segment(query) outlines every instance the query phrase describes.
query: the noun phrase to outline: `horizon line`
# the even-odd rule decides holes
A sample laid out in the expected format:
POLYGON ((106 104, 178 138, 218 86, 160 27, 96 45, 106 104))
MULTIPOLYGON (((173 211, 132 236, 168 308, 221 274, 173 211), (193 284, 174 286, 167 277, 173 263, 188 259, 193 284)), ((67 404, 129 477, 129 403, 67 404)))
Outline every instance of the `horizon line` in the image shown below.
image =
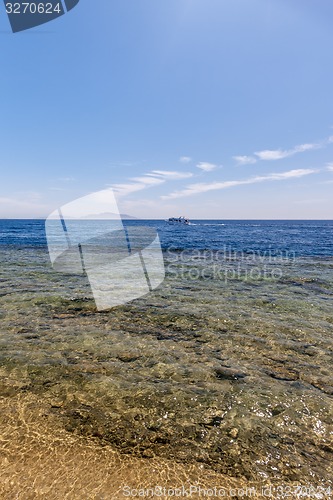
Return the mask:
MULTIPOLYGON (((333 218, 315 218, 311 219, 307 218, 234 218, 207 218, 196 218, 190 219, 194 221, 201 220, 214 220, 243 221, 332 221, 333 223, 333 218)), ((48 218, 40 217, 0 217, 0 221, 3 220, 37 220, 46 221, 48 218)), ((130 220, 139 221, 149 220, 164 221, 168 221, 168 219, 162 218, 137 218, 133 217, 133 219, 120 219, 128 221, 130 220)), ((109 219, 72 219, 75 220, 85 220, 89 221, 98 220, 102 220, 106 221, 115 219, 109 219)))

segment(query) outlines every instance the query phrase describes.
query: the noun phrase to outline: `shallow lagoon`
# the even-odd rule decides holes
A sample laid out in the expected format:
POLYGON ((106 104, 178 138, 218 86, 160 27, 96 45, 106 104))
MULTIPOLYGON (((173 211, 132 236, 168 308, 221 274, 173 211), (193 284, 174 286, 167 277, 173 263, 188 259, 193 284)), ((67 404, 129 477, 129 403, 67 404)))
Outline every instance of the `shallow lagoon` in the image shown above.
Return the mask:
MULTIPOLYGON (((135 460, 145 471, 151 465, 175 464, 176 471, 194 471, 195 477, 201 472, 208 481, 216 484, 216 477, 229 478, 231 484, 261 483, 268 482, 328 486, 332 480, 333 427, 332 423, 333 281, 333 259, 328 256, 258 257, 237 252, 221 255, 202 253, 192 249, 165 252, 167 278, 154 293, 108 312, 96 312, 87 279, 55 273, 50 267, 46 248, 15 246, 1 246, 0 272, 1 364, 1 397, 5 410, 4 436, 11 416, 19 422, 20 408, 26 408, 34 415, 27 434, 35 440, 33 421, 42 418, 44 431, 39 435, 41 450, 48 432, 54 432, 59 446, 72 439, 86 450, 92 445, 96 453, 117 454, 117 460, 135 460)), ((28 438, 21 424, 14 433, 20 444, 28 438)), ((26 461, 23 447, 16 450, 18 460, 26 461)), ((4 445, 5 458, 11 447, 9 438, 4 445)), ((43 459, 51 460, 53 446, 43 459)))

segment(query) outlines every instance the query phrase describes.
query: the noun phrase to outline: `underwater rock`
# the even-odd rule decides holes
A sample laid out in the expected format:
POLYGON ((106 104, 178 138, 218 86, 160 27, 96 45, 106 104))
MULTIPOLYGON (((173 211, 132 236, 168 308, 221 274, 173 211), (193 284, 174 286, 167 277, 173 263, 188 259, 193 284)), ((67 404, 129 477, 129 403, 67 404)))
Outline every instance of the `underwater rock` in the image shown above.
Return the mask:
POLYGON ((216 378, 217 378, 221 380, 237 380, 245 378, 247 374, 239 370, 237 370, 232 368, 224 367, 217 367, 216 369, 215 367, 215 372, 216 378))

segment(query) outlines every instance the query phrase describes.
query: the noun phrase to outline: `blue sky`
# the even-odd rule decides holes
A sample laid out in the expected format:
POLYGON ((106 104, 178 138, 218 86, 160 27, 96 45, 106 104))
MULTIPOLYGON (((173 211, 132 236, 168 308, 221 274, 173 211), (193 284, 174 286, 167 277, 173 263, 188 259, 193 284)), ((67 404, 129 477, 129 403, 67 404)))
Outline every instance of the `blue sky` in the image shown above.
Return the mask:
POLYGON ((333 30, 333 5, 331 0, 214 0, 81 0, 77 7, 63 17, 33 30, 12 35, 2 2, 0 6, 0 169, 0 217, 45 217, 59 206, 91 192, 114 187, 121 212, 144 218, 163 218, 183 214, 191 218, 314 218, 333 219, 333 30))

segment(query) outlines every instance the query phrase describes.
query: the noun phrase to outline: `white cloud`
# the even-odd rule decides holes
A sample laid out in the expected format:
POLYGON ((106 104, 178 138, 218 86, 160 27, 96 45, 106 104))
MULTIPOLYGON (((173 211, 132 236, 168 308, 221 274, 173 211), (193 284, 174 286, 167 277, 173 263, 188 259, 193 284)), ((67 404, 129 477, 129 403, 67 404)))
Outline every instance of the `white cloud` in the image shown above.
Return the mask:
POLYGON ((318 142, 310 143, 304 143, 296 146, 291 149, 277 149, 273 150, 269 149, 264 150, 255 152, 254 154, 257 158, 257 159, 251 156, 234 156, 233 159, 237 161, 239 165, 243 165, 253 163, 258 159, 264 161, 273 161, 283 159, 292 156, 296 154, 305 152, 324 148, 333 143, 333 136, 329 136, 329 137, 325 139, 318 142))
POLYGON ((333 172, 333 162, 331 163, 326 164, 326 166, 327 170, 333 172))
POLYGON ((135 192, 140 191, 147 188, 161 184, 165 182, 164 179, 148 176, 144 176, 140 177, 136 177, 129 180, 131 181, 127 183, 115 184, 111 186, 114 190, 115 193, 119 196, 126 196, 135 192))
POLYGON ((239 165, 253 164, 257 162, 257 159, 252 156, 233 156, 233 158, 237 163, 239 165))
POLYGON ((300 145, 296 146, 293 150, 291 150, 292 153, 296 153, 303 152, 311 150, 318 149, 322 147, 322 145, 318 143, 307 143, 300 145))
POLYGON ((201 162, 196 165, 197 167, 198 168, 206 172, 209 172, 215 170, 218 166, 215 164, 214 164, 207 162, 201 162))
POLYGON ((288 151, 276 150, 264 150, 262 151, 253 153, 261 160, 268 161, 282 159, 287 157, 291 155, 288 151))
POLYGON ((184 190, 172 192, 168 195, 162 197, 162 199, 174 199, 193 195, 214 190, 220 190, 241 185, 253 184, 268 181, 275 181, 303 177, 303 176, 312 174, 317 172, 316 170, 306 169, 296 169, 285 172, 269 174, 265 176, 258 176, 243 180, 228 181, 207 183, 198 183, 187 186, 184 190))
POLYGON ((161 170, 154 170, 149 173, 145 175, 156 177, 164 178, 170 180, 177 180, 189 178, 193 176, 194 175, 190 172, 169 171, 161 170))
POLYGON ((313 174, 318 172, 318 170, 310 169, 294 169, 289 171, 280 173, 276 173, 270 174, 267 176, 258 177, 258 179, 265 180, 281 180, 286 179, 304 177, 302 176, 313 174))
POLYGON ((287 150, 280 150, 282 149, 274 150, 265 150, 254 153, 260 160, 267 161, 277 160, 292 156, 296 154, 312 150, 319 149, 323 147, 324 143, 306 143, 294 147, 293 149, 287 150))
POLYGON ((122 197, 142 190, 162 184, 170 180, 179 180, 189 178, 193 176, 193 174, 189 172, 170 171, 164 170, 154 170, 142 176, 130 178, 128 182, 117 184, 111 185, 111 186, 118 197, 122 197))
POLYGON ((182 163, 190 163, 192 160, 192 158, 187 156, 183 156, 179 158, 179 161, 182 163))

